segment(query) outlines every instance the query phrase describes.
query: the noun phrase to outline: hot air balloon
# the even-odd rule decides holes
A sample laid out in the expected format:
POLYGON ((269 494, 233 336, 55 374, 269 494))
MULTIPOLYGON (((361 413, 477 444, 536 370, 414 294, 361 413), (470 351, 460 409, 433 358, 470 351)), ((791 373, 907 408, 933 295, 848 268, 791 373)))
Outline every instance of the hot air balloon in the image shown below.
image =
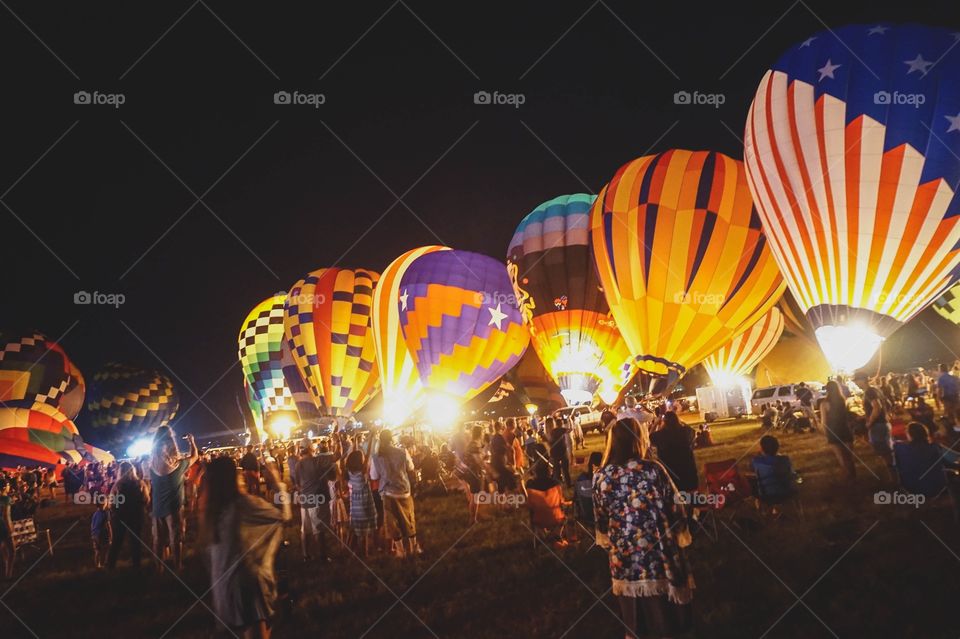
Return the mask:
MULTIPOLYGON (((32 468, 38 466, 42 466, 51 470, 76 460, 72 456, 66 453, 53 451, 41 445, 18 439, 0 439, 0 469, 16 470, 18 466, 24 466, 32 468)), ((0 408, 0 413, 6 410, 12 410, 0 408)))
POLYGON ((17 407, 28 407, 37 402, 58 406, 70 383, 69 359, 60 346, 40 332, 15 333, 3 330, 0 334, 0 406, 17 407))
POLYGON ((757 365, 776 345, 784 329, 784 314, 775 306, 756 323, 738 335, 702 362, 715 386, 728 387, 738 383, 751 373, 757 365))
POLYGON ((284 339, 282 350, 282 371, 285 383, 290 392, 297 413, 302 426, 311 428, 319 424, 321 420, 321 416, 305 383, 293 358, 288 342, 284 339))
POLYGON ((768 312, 783 292, 784 284, 771 255, 753 207, 741 162, 716 152, 675 150, 640 158, 623 165, 600 194, 591 211, 592 242, 598 273, 613 315, 640 372, 659 376, 666 381, 655 389, 662 394, 689 369, 768 312))
POLYGON ((960 294, 960 285, 955 285, 946 291, 935 300, 932 307, 936 313, 955 324, 960 325, 960 294))
POLYGON ((506 266, 488 256, 460 250, 430 252, 418 257, 401 277, 398 300, 400 323, 406 344, 424 387, 432 396, 428 400, 431 417, 439 422, 452 418, 460 405, 478 394, 512 368, 525 352, 529 339, 506 266))
POLYGON ((79 432, 75 424, 58 410, 46 404, 36 403, 29 408, 21 407, 0 408, 0 439, 14 439, 40 445, 57 452, 76 448, 73 443, 79 432))
POLYGON ((86 389, 86 385, 84 377, 72 360, 68 360, 68 373, 69 375, 67 387, 58 405, 59 410, 71 420, 75 419, 84 405, 86 389))
POLYGON ((418 409, 423 400, 423 388, 416 368, 408 350, 401 331, 397 301, 400 295, 400 281, 409 266, 420 256, 437 251, 450 249, 440 246, 426 246, 408 251, 393 261, 383 272, 373 294, 373 335, 384 403, 383 418, 389 424, 401 424, 418 409))
POLYGON ((375 362, 375 350, 371 325, 371 311, 373 290, 379 278, 379 273, 363 269, 326 268, 314 271, 296 283, 291 289, 286 302, 284 328, 293 358, 320 412, 325 416, 347 418, 362 408, 377 392, 379 377, 375 362))
POLYGON ((521 221, 508 248, 507 261, 531 335, 531 345, 546 369, 559 386, 567 404, 589 403, 600 390, 615 396, 623 384, 623 365, 632 358, 610 312, 593 261, 589 239, 591 206, 597 196, 582 194, 561 196, 543 203, 521 221))
POLYGON ((848 373, 866 364, 886 337, 941 295, 956 279, 960 262, 960 203, 954 196, 960 177, 960 59, 954 34, 946 29, 919 26, 853 25, 816 34, 788 50, 763 76, 748 114, 745 133, 745 160, 750 185, 771 249, 790 288, 814 328, 821 348, 835 370, 848 373))
POLYGON ((161 372, 117 363, 109 363, 93 376, 87 399, 87 408, 92 428, 97 429, 102 439, 113 444, 127 444, 140 436, 155 432, 157 428, 168 424, 175 416, 179 406, 179 398, 169 377, 161 372))
MULTIPOLYGON (((242 324, 238 339, 238 356, 249 393, 259 405, 259 414, 263 423, 257 424, 258 430, 265 427, 271 435, 286 438, 299 421, 294 399, 284 372, 284 323, 286 294, 280 294, 266 299, 252 309, 242 324)), ((288 366, 292 362, 288 356, 288 366)))

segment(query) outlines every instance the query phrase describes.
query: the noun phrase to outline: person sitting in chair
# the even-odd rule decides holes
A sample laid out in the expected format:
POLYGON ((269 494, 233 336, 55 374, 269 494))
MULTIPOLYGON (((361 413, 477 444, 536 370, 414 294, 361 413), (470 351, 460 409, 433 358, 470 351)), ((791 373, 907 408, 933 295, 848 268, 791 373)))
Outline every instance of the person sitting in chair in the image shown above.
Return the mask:
POLYGON ((901 487, 908 492, 933 497, 939 494, 945 488, 945 480, 941 467, 956 462, 957 455, 931 441, 929 429, 923 423, 911 422, 907 427, 908 442, 895 442, 893 451, 894 463, 901 487))
POLYGON ((789 456, 778 454, 780 444, 778 439, 770 435, 765 435, 759 440, 762 454, 753 458, 751 464, 757 480, 758 495, 761 501, 769 503, 778 503, 792 496, 795 491, 794 481, 795 476, 789 456))
POLYGON ((554 540, 556 546, 561 547, 567 544, 562 535, 563 526, 565 522, 563 506, 569 503, 564 501, 561 483, 552 476, 552 470, 548 460, 546 447, 542 444, 536 444, 535 458, 539 460, 533 465, 533 479, 526 482, 527 504, 531 514, 531 526, 536 530, 546 530, 548 539, 554 540))

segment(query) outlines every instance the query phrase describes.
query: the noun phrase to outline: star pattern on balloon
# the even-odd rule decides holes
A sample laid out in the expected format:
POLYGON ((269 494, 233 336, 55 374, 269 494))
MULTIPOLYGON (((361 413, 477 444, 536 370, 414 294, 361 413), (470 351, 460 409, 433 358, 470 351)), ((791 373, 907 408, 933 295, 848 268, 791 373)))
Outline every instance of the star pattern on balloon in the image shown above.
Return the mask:
POLYGON ((960 131, 960 111, 956 116, 943 116, 950 122, 947 132, 960 131))
POLYGON ((826 78, 835 79, 834 72, 843 64, 832 64, 832 60, 828 59, 824 66, 816 70, 820 73, 819 82, 826 78))
POLYGON ((498 330, 502 330, 502 321, 507 318, 507 314, 502 312, 502 304, 498 303, 496 309, 491 306, 487 309, 491 315, 488 325, 495 325, 498 330))
POLYGON ((907 72, 909 74, 915 71, 919 72, 922 75, 926 75, 932 65, 933 66, 934 62, 925 60, 919 52, 914 59, 902 62, 910 67, 907 72))

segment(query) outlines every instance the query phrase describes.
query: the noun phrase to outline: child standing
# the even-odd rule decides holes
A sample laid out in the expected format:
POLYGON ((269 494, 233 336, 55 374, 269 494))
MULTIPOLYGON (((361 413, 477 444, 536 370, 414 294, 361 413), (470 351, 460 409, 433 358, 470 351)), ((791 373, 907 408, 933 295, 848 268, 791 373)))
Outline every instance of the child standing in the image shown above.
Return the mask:
POLYGON ((105 495, 98 495, 97 508, 94 512, 91 519, 91 536, 94 553, 94 562, 97 569, 103 568, 112 539, 112 532, 107 505, 108 500, 105 495))
POLYGON ((360 450, 354 450, 347 458, 345 464, 348 476, 350 511, 350 524, 359 544, 361 558, 367 557, 369 550, 369 543, 372 535, 377 528, 377 514, 372 489, 367 477, 366 468, 367 464, 363 454, 360 450))

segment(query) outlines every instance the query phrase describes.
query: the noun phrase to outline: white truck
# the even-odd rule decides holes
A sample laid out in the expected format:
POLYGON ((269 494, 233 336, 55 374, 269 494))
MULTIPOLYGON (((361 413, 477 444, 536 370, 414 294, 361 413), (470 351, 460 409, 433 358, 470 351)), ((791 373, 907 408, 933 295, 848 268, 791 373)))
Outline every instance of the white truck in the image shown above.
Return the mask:
POLYGON ((600 423, 601 411, 595 409, 587 405, 580 405, 576 406, 571 406, 560 409, 554 415, 564 420, 569 419, 575 416, 579 419, 580 426, 585 433, 594 430, 600 430, 600 423))

